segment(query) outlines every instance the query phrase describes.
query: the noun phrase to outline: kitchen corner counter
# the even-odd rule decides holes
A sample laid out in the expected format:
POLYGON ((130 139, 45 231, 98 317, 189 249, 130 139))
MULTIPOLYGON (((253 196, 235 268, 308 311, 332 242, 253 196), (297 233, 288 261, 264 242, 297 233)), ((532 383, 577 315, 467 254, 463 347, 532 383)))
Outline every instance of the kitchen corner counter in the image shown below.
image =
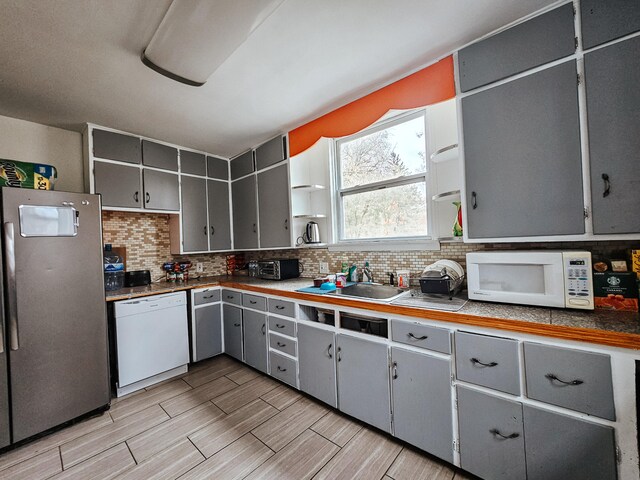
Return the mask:
POLYGON ((281 281, 264 280, 238 276, 212 276, 193 279, 183 283, 160 282, 150 286, 129 288, 106 293, 107 301, 123 300, 144 296, 218 285, 295 299, 299 301, 316 302, 339 306, 445 322, 496 329, 625 348, 640 350, 640 315, 636 312, 620 312, 599 310, 591 311, 584 311, 502 304, 485 302, 470 301, 458 312, 449 312, 364 300, 297 292, 296 290, 308 286, 312 283, 311 279, 303 278, 281 281))

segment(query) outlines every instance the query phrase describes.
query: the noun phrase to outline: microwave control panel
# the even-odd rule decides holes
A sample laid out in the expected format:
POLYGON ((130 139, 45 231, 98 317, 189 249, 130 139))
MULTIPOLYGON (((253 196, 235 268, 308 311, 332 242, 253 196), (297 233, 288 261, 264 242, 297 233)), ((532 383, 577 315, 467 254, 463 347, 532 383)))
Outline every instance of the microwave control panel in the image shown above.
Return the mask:
POLYGON ((590 252, 563 252, 563 257, 565 284, 565 303, 568 308, 587 309, 594 309, 594 303, 591 256, 590 252))

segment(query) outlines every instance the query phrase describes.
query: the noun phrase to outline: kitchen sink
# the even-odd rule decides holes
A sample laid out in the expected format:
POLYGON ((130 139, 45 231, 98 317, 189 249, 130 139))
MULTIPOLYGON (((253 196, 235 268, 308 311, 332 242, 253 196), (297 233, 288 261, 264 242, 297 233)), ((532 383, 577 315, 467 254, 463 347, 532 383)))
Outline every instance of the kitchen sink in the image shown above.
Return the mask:
POLYGON ((379 284, 357 283, 337 290, 331 293, 337 296, 345 296, 362 298, 385 301, 390 301, 407 292, 405 290, 394 287, 379 284))

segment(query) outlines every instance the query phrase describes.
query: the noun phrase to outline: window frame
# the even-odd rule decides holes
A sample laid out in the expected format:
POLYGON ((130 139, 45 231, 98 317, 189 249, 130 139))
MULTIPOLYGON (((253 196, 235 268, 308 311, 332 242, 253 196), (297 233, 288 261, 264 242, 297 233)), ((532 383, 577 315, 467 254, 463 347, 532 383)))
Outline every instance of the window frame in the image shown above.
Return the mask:
POLYGON ((334 201, 334 226, 336 234, 335 244, 344 249, 350 247, 354 249, 363 247, 388 248, 403 250, 422 248, 432 249, 439 248, 439 242, 433 242, 432 232, 431 181, 429 174, 430 170, 430 159, 425 157, 425 171, 415 174, 407 175, 351 187, 343 188, 342 185, 340 148, 342 144, 392 127, 421 117, 424 125, 424 149, 426 157, 428 150, 428 138, 427 111, 423 108, 389 115, 388 114, 372 125, 354 134, 334 139, 333 144, 334 201), (344 239, 344 197, 359 193, 363 193, 406 185, 420 183, 424 184, 426 201, 425 210, 427 218, 427 232, 423 235, 387 237, 372 237, 353 239, 344 239))

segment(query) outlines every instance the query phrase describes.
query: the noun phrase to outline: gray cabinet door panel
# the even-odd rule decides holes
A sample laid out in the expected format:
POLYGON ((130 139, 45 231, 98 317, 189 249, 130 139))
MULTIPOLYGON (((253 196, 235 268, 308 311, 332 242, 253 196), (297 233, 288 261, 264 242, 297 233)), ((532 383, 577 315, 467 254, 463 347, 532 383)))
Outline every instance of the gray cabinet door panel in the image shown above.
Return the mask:
POLYGON ((358 338, 338 334, 336 340, 338 366, 337 370, 338 380, 338 407, 341 411, 361 420, 386 432, 390 432, 390 407, 388 353, 386 345, 358 338))
POLYGON ((238 178, 242 177, 254 172, 254 168, 253 151, 251 150, 239 156, 231 159, 230 163, 231 179, 234 180, 238 178))
POLYGON ((242 322, 243 312, 241 308, 227 304, 223 304, 223 327, 224 349, 225 353, 243 362, 242 348, 243 344, 242 337, 242 322))
POLYGON ((640 200, 640 170, 638 166, 640 155, 640 136, 637 131, 640 120, 640 90, 637 83, 640 78, 640 36, 585 54, 585 78, 588 116, 593 220, 594 234, 640 233, 640 216, 637 211, 640 200), (603 175, 608 175, 608 182, 603 181, 603 175), (607 183, 611 186, 607 194, 607 183))
POLYGON ((231 249, 231 227, 229 197, 229 184, 226 182, 220 182, 211 180, 207 180, 207 194, 209 221, 210 250, 227 250, 231 249))
POLYGON ((615 480, 617 476, 614 431, 612 427, 599 425, 564 415, 551 412, 525 405, 523 409, 524 413, 525 446, 528 480, 615 480))
POLYGON ((181 173, 191 174, 205 176, 206 174, 206 158, 204 154, 189 151, 181 150, 180 153, 180 169, 181 173))
POLYGON ((451 398, 450 361, 398 348, 391 347, 392 369, 392 387, 395 436, 416 446, 423 450, 451 463, 453 459, 452 406, 451 398))
POLYGON ((127 135, 96 129, 92 130, 93 142, 93 153, 95 157, 132 163, 141 164, 141 143, 139 138, 127 135))
POLYGON ((320 329, 299 322, 298 327, 298 356, 300 389, 305 392, 333 407, 337 407, 336 396, 336 385, 335 334, 331 331, 320 329))
POLYGON ((526 377, 527 397, 608 419, 615 420, 615 414, 610 357, 604 354, 574 350, 531 343, 524 343, 524 357, 526 377))
POLYGON ((606 42, 640 30, 640 3, 636 0, 617 0, 613 1, 591 0, 581 0, 580 3, 583 44, 584 48, 590 48, 606 42))
POLYGON ((484 479, 499 480, 517 480, 526 478, 525 447, 522 406, 520 403, 496 397, 459 386, 457 388, 460 443, 460 459, 462 468, 484 479))
POLYGON ((229 169, 228 165, 229 163, 227 160, 215 157, 207 156, 206 160, 207 164, 207 177, 214 178, 224 180, 229 180, 229 169))
POLYGON ((257 218, 257 209, 256 180, 253 175, 232 183, 232 198, 234 245, 234 249, 249 249, 258 247, 257 218))
POLYGON ((249 365, 267 374, 267 348, 266 325, 266 314, 261 313, 249 310, 243 310, 244 345, 245 362, 249 365))
POLYGON ((577 78, 575 61, 570 61, 462 99, 468 237, 475 238, 581 234, 585 231, 583 207, 581 152, 579 129, 577 78))
POLYGON ((404 321, 395 319, 391 321, 391 337, 393 341, 440 352, 450 354, 451 352, 451 332, 445 329, 422 324, 416 321, 404 321))
POLYGON ((279 135, 256 148, 255 153, 256 169, 260 170, 277 163, 286 159, 286 148, 285 137, 279 135))
POLYGON ((222 317, 221 304, 218 303, 195 309, 196 347, 193 361, 196 362, 222 353, 222 317))
POLYGON ((209 230, 207 226, 206 182, 206 179, 194 177, 181 176, 182 188, 181 190, 182 200, 183 249, 185 252, 196 251, 208 251, 208 244, 209 230))
POLYGON ((180 211, 179 186, 179 176, 176 174, 147 169, 143 169, 143 178, 145 195, 144 206, 146 209, 180 211))
POLYGON ((520 394, 520 382, 518 352, 518 342, 514 340, 461 332, 455 332, 456 352, 456 370, 458 379, 516 395, 520 394))
POLYGON ((461 91, 465 92, 470 90, 561 58, 573 54, 575 50, 574 17, 572 4, 567 4, 473 44, 460 50, 458 54, 460 85, 461 91))
POLYGON ((95 193, 100 193, 102 196, 102 205, 105 207, 123 207, 142 208, 142 192, 140 178, 140 169, 136 167, 96 161, 94 163, 94 177, 95 193))
POLYGON ((142 140, 142 162, 145 166, 149 166, 177 172, 178 170, 178 151, 176 148, 161 144, 146 140, 142 140))
POLYGON ((289 185, 287 164, 262 172, 258 173, 257 177, 258 189, 258 205, 260 232, 260 248, 291 246, 289 196, 289 185))

